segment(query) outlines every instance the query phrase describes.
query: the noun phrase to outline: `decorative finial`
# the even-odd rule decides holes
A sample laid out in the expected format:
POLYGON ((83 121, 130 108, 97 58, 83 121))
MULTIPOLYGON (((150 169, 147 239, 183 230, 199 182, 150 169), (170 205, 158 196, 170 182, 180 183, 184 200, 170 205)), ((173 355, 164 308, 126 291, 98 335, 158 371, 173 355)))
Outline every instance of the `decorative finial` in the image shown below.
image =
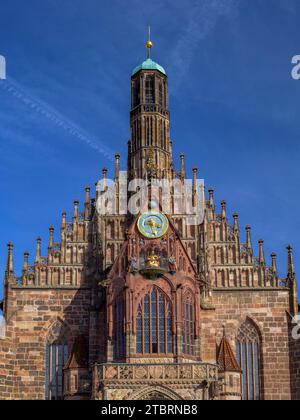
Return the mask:
POLYGON ((224 199, 221 203, 222 209, 222 219, 225 220, 227 219, 227 204, 225 200, 224 199))
POLYGON ((239 230, 239 217, 238 213, 234 213, 233 217, 234 219, 234 228, 237 233, 239 230))
POLYGON ((52 224, 49 229, 49 248, 53 247, 54 243, 54 228, 52 224))
POLYGON ((259 260, 262 265, 265 265, 265 261, 264 246, 264 242, 263 240, 259 240, 259 260))
POLYGON ((7 268, 6 272, 7 276, 14 275, 14 267, 13 256, 13 252, 14 246, 12 242, 9 242, 8 247, 8 255, 7 264, 7 268))
POLYGON ((271 255, 272 261, 272 265, 273 273, 276 274, 277 272, 277 255, 276 253, 272 253, 271 255))
POLYGON ((209 198, 210 206, 213 207, 214 207, 214 190, 213 188, 209 188, 208 190, 209 194, 209 198))
POLYGON ((148 59, 152 58, 151 57, 151 50, 153 46, 153 44, 151 40, 151 28, 149 25, 148 29, 149 33, 148 40, 146 44, 146 48, 148 49, 148 59))
POLYGON ((293 253, 293 247, 290 245, 289 244, 287 248, 288 254, 288 275, 292 277, 296 276, 295 275, 294 256, 293 253))
POLYGON ((41 242, 42 240, 39 236, 37 239, 37 244, 36 257, 35 261, 37 264, 40 263, 41 255, 41 242))

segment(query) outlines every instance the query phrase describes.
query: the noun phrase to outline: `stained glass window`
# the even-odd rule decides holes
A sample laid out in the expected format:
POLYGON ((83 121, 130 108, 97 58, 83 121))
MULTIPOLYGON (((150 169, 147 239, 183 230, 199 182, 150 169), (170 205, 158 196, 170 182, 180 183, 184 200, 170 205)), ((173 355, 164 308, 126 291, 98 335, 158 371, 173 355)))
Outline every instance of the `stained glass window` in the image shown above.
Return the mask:
POLYGON ((47 345, 46 350, 46 400, 62 400, 64 392, 64 384, 63 369, 67 361, 68 357, 68 345, 60 342, 55 342, 55 343, 47 345))
POLYGON ((191 294, 187 294, 184 298, 183 305, 183 335, 182 339, 183 347, 182 349, 183 353, 193 355, 194 353, 194 342, 195 332, 194 301, 191 294))
POLYGON ((143 354, 164 355, 173 353, 172 313, 171 303, 165 294, 157 288, 155 286, 144 298, 139 307, 136 320, 137 354, 143 354))
POLYGON ((243 373, 242 384, 242 396, 244 400, 261 400, 261 378, 260 371, 261 367, 260 348, 260 338, 259 333, 255 325, 250 320, 246 320, 238 330, 236 348, 237 346, 237 359, 241 367, 243 373))

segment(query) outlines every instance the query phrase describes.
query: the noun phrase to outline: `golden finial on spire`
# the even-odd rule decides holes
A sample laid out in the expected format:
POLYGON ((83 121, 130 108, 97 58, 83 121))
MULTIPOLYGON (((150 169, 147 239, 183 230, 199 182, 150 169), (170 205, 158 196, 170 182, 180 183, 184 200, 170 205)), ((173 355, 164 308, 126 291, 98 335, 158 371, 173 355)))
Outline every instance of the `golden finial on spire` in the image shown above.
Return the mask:
POLYGON ((146 48, 148 49, 148 59, 150 59, 151 55, 151 50, 153 46, 153 44, 151 40, 151 28, 150 25, 148 29, 149 33, 148 40, 146 44, 146 48))

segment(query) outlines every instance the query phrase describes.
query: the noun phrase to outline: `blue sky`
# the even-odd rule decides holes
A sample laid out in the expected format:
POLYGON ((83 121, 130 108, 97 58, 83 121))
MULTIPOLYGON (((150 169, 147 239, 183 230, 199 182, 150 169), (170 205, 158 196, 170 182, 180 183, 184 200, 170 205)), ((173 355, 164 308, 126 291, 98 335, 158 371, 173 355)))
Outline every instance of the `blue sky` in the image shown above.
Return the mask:
POLYGON ((133 68, 144 60, 147 25, 151 23, 154 45, 153 58, 166 68, 169 75, 172 136, 177 164, 180 152, 185 151, 188 168, 197 165, 207 185, 215 187, 217 203, 227 200, 229 215, 239 211, 242 235, 246 224, 252 224, 254 242, 264 238, 267 257, 275 250, 278 254, 280 275, 286 275, 286 247, 290 242, 295 248, 296 267, 300 271, 299 165, 300 157, 300 125, 299 118, 300 82, 291 78, 291 58, 300 52, 299 20, 300 4, 298 0, 171 0, 144 2, 136 0, 26 0, 2 0, 0 12, 0 54, 6 56, 8 80, 0 83, 0 185, 1 207, 0 272, 4 275, 8 240, 14 241, 16 273, 21 272, 24 251, 28 250, 34 259, 36 236, 43 237, 43 254, 46 254, 49 225, 54 224, 58 241, 61 214, 64 209, 71 215, 74 198, 84 199, 84 188, 100 179, 102 167, 114 168, 110 157, 119 150, 125 170, 127 142, 129 137, 130 75, 133 68))

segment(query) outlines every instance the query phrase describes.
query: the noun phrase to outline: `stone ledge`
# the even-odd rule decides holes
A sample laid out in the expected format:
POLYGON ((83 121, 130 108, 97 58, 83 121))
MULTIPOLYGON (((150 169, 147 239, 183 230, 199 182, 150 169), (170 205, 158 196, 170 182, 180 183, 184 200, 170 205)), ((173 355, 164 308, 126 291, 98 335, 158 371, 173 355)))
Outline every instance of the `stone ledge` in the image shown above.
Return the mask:
POLYGON ((53 290, 91 290, 91 286, 45 286, 32 286, 14 285, 10 285, 11 289, 18 290, 48 290, 46 291, 53 290))
POLYGON ((289 288, 281 287, 227 287, 223 288, 212 288, 212 291, 215 292, 234 292, 253 291, 257 291, 261 292, 268 291, 266 292, 275 291, 281 291, 290 292, 290 290, 289 288))

